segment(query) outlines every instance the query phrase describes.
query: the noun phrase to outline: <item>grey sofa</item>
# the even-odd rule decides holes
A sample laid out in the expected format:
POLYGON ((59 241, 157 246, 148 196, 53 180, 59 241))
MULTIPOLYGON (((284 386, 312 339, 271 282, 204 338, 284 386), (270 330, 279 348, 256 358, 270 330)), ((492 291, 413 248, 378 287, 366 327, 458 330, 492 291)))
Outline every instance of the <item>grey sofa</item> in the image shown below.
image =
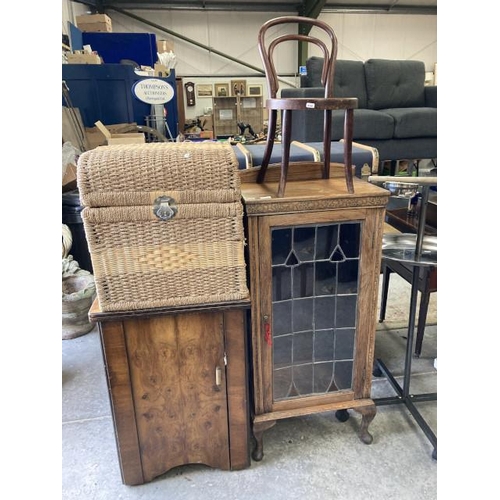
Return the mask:
MULTIPOLYGON (((380 161, 437 159, 437 86, 425 86, 425 67, 422 61, 401 60, 369 59, 365 62, 346 60, 337 60, 335 68, 334 83, 334 97, 358 97, 358 109, 354 110, 353 141, 377 148, 380 161)), ((292 115, 292 140, 303 142, 313 142, 322 141, 323 131, 323 115, 321 111, 294 111, 292 115)), ((281 97, 319 97, 324 95, 320 79, 323 58, 311 57, 306 62, 307 76, 301 76, 301 88, 289 89, 282 89, 281 97)), ((332 140, 337 141, 343 137, 344 110, 333 111, 332 126, 332 140)))

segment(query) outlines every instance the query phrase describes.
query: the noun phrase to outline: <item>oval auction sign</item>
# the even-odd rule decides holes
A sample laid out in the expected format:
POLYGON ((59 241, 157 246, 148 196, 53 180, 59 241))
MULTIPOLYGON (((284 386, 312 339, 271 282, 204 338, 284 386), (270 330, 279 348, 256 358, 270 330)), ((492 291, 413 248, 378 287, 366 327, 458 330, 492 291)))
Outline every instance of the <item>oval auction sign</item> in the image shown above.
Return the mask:
POLYGON ((174 89, 169 83, 157 78, 148 78, 139 81, 134 84, 132 89, 135 96, 143 102, 150 104, 163 104, 173 99, 174 95, 174 89))

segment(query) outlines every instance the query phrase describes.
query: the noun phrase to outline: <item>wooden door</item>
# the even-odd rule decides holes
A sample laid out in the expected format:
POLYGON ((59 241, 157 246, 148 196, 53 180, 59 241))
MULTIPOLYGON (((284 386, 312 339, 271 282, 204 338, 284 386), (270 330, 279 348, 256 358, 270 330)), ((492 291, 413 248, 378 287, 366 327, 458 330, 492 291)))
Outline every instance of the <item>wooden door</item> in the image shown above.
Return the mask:
POLYGON ((228 433, 226 382, 224 363, 224 347, 223 314, 184 314, 151 318, 146 320, 136 319, 127 320, 124 324, 128 361, 135 409, 144 480, 148 481, 174 467, 182 464, 199 463, 226 470, 230 468, 228 433))
POLYGON ((254 97, 248 96, 240 98, 239 107, 240 107, 239 120, 240 121, 251 126, 253 131, 257 134, 263 132, 263 101, 261 96, 256 96, 254 97))
POLYGON ((344 210, 267 216, 259 218, 258 243, 260 298, 258 338, 254 340, 255 351, 260 358, 261 375, 256 379, 256 413, 283 412, 332 403, 339 403, 369 397, 369 360, 373 358, 374 310, 372 304, 375 287, 376 248, 373 244, 380 217, 365 209, 344 210))
POLYGON ((239 133, 239 129, 237 125, 238 119, 238 112, 237 97, 213 97, 214 132, 215 136, 231 136, 239 133))

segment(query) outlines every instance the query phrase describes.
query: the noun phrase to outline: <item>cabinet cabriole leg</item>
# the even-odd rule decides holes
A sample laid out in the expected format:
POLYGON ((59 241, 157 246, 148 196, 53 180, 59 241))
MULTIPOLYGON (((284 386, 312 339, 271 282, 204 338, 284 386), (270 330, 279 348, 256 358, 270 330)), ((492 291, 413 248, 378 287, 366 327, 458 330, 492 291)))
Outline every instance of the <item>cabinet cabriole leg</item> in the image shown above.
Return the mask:
POLYGON ((253 460, 257 461, 261 461, 263 457, 263 432, 273 427, 276 423, 276 421, 266 421, 264 422, 254 422, 253 427, 253 434, 256 442, 255 444, 255 448, 252 453, 253 460))
POLYGON ((373 441, 373 437, 368 431, 368 427, 374 418, 377 410, 375 405, 370 405, 370 406, 358 408, 354 408, 354 410, 362 415, 361 425, 359 433, 359 436, 362 442, 366 444, 371 444, 373 441))

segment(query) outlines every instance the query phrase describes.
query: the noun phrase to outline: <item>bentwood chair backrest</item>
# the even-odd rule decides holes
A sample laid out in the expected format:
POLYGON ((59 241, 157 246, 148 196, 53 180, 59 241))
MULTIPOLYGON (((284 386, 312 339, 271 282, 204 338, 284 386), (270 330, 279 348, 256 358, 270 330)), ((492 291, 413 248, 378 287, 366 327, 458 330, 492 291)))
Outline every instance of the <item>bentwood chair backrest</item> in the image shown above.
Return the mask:
POLYGON ((282 112, 281 128, 282 132, 282 153, 281 170, 277 197, 284 197, 289 164, 291 137, 291 113, 295 110, 307 111, 312 110, 320 110, 324 112, 323 151, 323 158, 322 177, 326 179, 330 177, 331 128, 332 110, 345 109, 344 136, 344 166, 347 187, 349 194, 354 192, 352 177, 352 143, 353 109, 357 107, 357 98, 337 98, 333 97, 335 63, 337 55, 337 38, 332 28, 326 23, 316 19, 298 16, 284 16, 269 20, 261 26, 258 35, 258 48, 264 66, 268 95, 266 106, 269 112, 268 132, 265 152, 257 178, 258 183, 264 182, 267 169, 271 156, 276 134, 278 110, 282 112), (276 47, 282 43, 291 41, 302 42, 309 44, 313 44, 320 48, 323 55, 323 64, 321 82, 324 87, 324 97, 310 98, 279 98, 280 82, 276 69, 274 60, 276 47), (298 31, 304 27, 309 27, 308 33, 316 27, 326 34, 327 43, 315 36, 309 34, 295 33, 279 35, 273 38, 268 33, 270 29, 286 24, 294 25, 298 31))

